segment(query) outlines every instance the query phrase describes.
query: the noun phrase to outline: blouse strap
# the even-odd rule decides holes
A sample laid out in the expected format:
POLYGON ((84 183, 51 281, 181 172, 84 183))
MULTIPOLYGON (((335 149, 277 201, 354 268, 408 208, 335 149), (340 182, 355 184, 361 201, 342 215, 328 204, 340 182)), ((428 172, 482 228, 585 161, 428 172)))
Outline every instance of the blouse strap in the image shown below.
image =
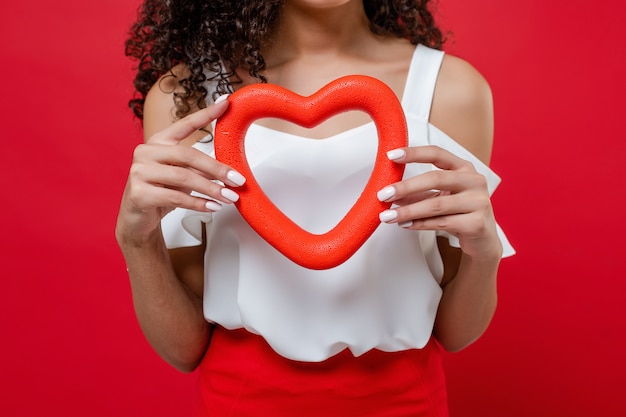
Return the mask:
POLYGON ((434 49, 418 44, 411 63, 403 96, 402 104, 406 112, 413 114, 424 120, 429 120, 430 113, 436 82, 444 55, 443 51, 434 49))

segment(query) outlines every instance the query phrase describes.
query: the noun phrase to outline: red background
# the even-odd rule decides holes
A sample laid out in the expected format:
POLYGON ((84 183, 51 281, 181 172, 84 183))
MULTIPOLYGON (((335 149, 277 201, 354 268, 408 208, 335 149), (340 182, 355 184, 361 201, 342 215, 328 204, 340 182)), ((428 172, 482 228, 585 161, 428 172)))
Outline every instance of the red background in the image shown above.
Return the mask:
MULTIPOLYGON (((520 254, 502 263, 499 309, 490 331, 478 343, 458 354, 446 355, 453 417, 528 416, 626 416, 623 393, 626 370, 626 282, 624 275, 624 175, 620 164, 626 149, 622 127, 626 89, 626 32, 621 28, 626 12, 624 0, 600 1, 593 6, 581 0, 534 0, 522 2, 442 0, 440 22, 454 33, 447 49, 471 61, 490 81, 495 95, 497 122, 493 166, 505 181, 494 197, 498 217, 520 254)), ((140 128, 125 105, 130 93, 131 64, 123 56, 123 41, 138 0, 35 2, 4 2, 0 18, 0 109, 2 214, 0 218, 2 268, 0 298, 0 414, 13 417, 48 415, 79 416, 188 416, 196 375, 181 375, 158 359, 144 340, 134 317, 124 264, 113 237, 115 214, 133 148, 140 139, 140 128)))

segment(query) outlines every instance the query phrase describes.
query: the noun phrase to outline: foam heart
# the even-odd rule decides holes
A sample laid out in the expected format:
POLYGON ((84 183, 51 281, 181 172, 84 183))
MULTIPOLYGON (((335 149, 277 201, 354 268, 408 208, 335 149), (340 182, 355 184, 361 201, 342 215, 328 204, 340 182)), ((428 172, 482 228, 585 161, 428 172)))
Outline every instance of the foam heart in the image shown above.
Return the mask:
POLYGON ((391 183, 401 180, 404 170, 404 164, 397 164, 388 160, 386 153, 390 150, 407 146, 408 136, 403 110, 393 91, 382 82, 370 77, 357 75, 340 78, 330 83, 311 96, 303 97, 281 87, 269 84, 256 84, 244 87, 231 95, 229 107, 217 122, 215 132, 215 151, 217 159, 239 171, 247 180, 244 186, 237 188, 240 198, 235 205, 243 217, 256 232, 271 245, 295 263, 310 269, 328 269, 340 265, 352 256, 371 235, 380 224, 378 213, 391 207, 391 203, 379 202, 376 195, 377 191, 391 183), (373 171, 362 193, 353 206, 336 226, 325 234, 313 234, 301 228, 274 205, 258 184, 250 168, 245 153, 244 141, 247 130, 254 121, 263 118, 280 118, 307 128, 313 127, 336 114, 356 109, 369 114, 377 128, 379 142, 373 171))

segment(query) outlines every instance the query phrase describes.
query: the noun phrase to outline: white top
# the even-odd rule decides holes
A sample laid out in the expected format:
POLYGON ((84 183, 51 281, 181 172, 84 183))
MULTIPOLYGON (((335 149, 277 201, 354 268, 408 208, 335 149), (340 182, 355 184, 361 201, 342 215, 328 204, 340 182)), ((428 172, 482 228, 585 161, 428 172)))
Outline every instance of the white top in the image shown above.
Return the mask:
MULTIPOLYGON (((206 319, 230 329, 244 328, 265 338, 275 351, 289 359, 312 362, 322 361, 348 347, 356 357, 374 348, 386 351, 395 351, 423 347, 430 338, 442 290, 439 285, 444 269, 436 244, 436 233, 409 231, 392 224, 382 224, 356 253, 345 263, 329 270, 310 270, 293 263, 257 235, 242 218, 233 205, 225 205, 220 211, 212 214, 176 209, 162 220, 163 233, 168 248, 201 244, 202 228, 206 225, 208 238, 205 265, 204 311, 206 319)), ((247 159, 258 181, 270 199, 288 216, 303 228, 314 233, 325 233, 337 224, 357 199, 371 172, 378 143, 375 126, 372 122, 322 140, 291 135, 254 124, 250 127, 245 140, 247 159)), ((409 72, 402 103, 407 119, 410 146, 438 145, 473 163, 487 179, 491 194, 500 182, 499 177, 473 155, 428 122, 433 93, 443 53, 420 45, 416 48, 409 72)), ((428 164, 407 164, 405 178, 434 169, 428 164)), ((498 227, 505 256, 513 255, 514 250, 498 227)), ((212 143, 195 145, 208 154, 213 155, 212 143)), ((459 246, 455 238, 444 233, 453 245, 459 246)))

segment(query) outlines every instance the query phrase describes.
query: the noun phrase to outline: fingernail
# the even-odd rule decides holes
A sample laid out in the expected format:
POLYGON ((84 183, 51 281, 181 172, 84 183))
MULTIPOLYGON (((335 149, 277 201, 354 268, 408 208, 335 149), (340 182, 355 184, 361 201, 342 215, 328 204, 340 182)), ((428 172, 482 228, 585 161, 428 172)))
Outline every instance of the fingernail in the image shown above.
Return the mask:
POLYGON ((236 202, 239 198, 239 195, 235 192, 227 188, 222 188, 220 192, 222 196, 232 202, 236 202))
POLYGON ((230 94, 225 94, 220 96, 215 100, 214 104, 218 104, 228 99, 229 95, 230 94))
POLYGON ((409 228, 413 225, 413 221, 406 221, 404 222, 398 223, 398 226, 404 228, 409 228))
POLYGON ((389 160, 395 160, 403 158, 406 154, 406 152, 402 149, 396 149, 387 152, 387 156, 389 160))
POLYGON ((391 186, 387 186, 381 190, 377 193, 377 197, 379 201, 387 201, 395 196, 396 192, 396 191, 395 187, 391 186))
POLYGON ((219 211, 222 207, 220 204, 214 201, 207 201, 205 205, 206 209, 214 212, 216 211, 219 211))
POLYGON ((212 132, 205 132, 208 134, 198 141, 200 143, 209 143, 213 141, 214 137, 212 132))
POLYGON ((240 186, 244 184, 246 180, 245 177, 236 171, 232 170, 230 170, 227 174, 227 179, 237 186, 240 186))
POLYGON ((396 220, 398 215, 396 210, 385 210, 379 214, 379 218, 381 222, 386 222, 384 223, 390 222, 396 220))

